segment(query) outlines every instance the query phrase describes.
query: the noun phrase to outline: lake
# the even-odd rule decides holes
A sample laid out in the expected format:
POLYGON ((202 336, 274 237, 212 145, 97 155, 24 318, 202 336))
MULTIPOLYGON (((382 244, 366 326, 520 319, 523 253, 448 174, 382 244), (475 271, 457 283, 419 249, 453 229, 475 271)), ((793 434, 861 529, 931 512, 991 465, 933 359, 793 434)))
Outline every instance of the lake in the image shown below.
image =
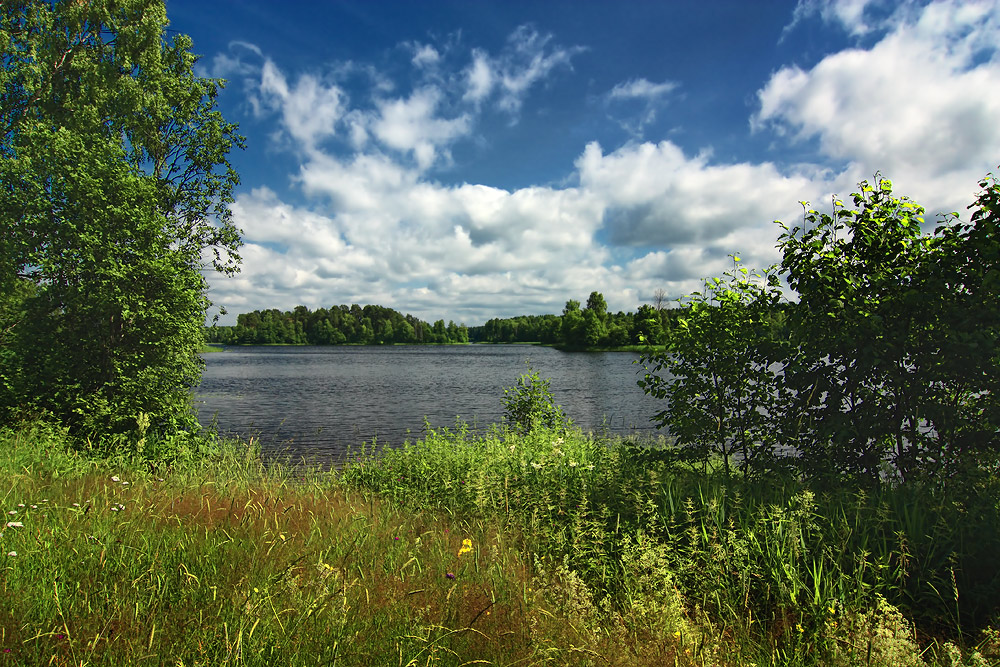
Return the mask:
POLYGON ((464 346, 400 346, 232 347, 223 352, 203 355, 207 365, 195 398, 202 424, 217 423, 220 433, 259 437, 264 454, 283 452, 331 463, 340 460, 348 449, 373 440, 393 445, 420 437, 426 419, 433 428, 454 427, 458 418, 474 429, 484 429, 501 420, 503 387, 513 387, 529 361, 543 379, 549 379, 555 400, 576 425, 586 430, 628 434, 654 434, 650 419, 663 405, 645 394, 636 384, 640 367, 632 363, 640 355, 629 352, 569 353, 546 347, 518 345, 472 345, 464 346))

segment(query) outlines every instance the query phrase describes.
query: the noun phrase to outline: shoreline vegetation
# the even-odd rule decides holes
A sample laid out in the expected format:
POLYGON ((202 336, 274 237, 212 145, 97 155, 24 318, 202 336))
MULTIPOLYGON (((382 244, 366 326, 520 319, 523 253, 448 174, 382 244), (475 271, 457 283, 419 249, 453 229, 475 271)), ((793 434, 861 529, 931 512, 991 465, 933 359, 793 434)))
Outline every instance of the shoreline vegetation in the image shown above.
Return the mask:
POLYGON ((663 294, 658 294, 655 305, 643 305, 635 312, 609 313, 603 294, 593 291, 582 309, 579 301, 571 300, 567 302, 561 315, 527 315, 508 318, 494 318, 479 327, 440 320, 431 325, 409 314, 405 316, 391 308, 375 305, 344 305, 313 310, 301 305, 290 311, 262 310, 239 314, 235 326, 214 325, 204 328, 205 342, 229 345, 269 345, 274 344, 345 345, 504 343, 541 344, 574 351, 645 350, 650 346, 666 343, 671 328, 677 325, 680 309, 667 308, 663 294))
POLYGON ((996 563, 975 560, 1000 539, 997 479, 982 480, 963 495, 911 488, 812 487, 790 478, 762 483, 724 478, 718 468, 676 461, 668 444, 598 438, 571 428, 504 424, 481 436, 462 428, 436 429, 396 450, 362 445, 337 472, 279 461, 265 464, 255 441, 221 440, 208 433, 186 443, 152 439, 141 447, 155 459, 81 450, 64 431, 38 422, 0 429, 0 465, 6 526, 0 533, 3 603, 0 618, 0 665, 238 664, 243 665, 369 664, 764 665, 988 665, 1000 662, 1000 628, 987 620, 996 607, 995 591, 964 586, 972 575, 988 578, 996 563))

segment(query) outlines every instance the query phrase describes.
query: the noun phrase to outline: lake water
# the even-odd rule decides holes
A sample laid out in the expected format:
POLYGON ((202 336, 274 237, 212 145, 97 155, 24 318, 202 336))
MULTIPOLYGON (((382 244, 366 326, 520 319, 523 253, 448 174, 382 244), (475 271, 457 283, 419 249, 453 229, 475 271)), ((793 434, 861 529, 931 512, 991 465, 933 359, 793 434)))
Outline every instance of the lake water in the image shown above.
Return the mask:
POLYGON ((342 458, 348 448, 377 438, 379 443, 397 444, 420 437, 426 419, 433 428, 454 427, 458 418, 479 430, 501 420, 503 388, 514 386, 529 361, 542 378, 547 378, 556 401, 576 424, 585 430, 651 434, 655 432, 649 418, 663 407, 637 387, 638 355, 630 352, 568 353, 545 347, 514 345, 471 345, 467 346, 402 346, 232 347, 223 352, 204 355, 207 366, 195 395, 201 422, 206 425, 215 419, 221 433, 259 436, 264 453, 284 452, 332 463, 342 458))

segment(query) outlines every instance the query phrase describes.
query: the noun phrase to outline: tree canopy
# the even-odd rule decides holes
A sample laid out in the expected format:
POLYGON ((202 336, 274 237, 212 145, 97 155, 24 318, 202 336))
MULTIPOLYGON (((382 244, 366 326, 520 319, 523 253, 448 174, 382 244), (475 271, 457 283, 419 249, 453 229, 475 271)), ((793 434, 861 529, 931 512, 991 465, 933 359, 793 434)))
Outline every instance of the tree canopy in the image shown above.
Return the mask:
POLYGON ((236 126, 225 121, 215 106, 221 81, 195 76, 191 39, 182 35, 166 38, 167 17, 163 0, 106 0, 45 2, 13 0, 0 7, 0 207, 0 285, 6 304, 0 304, 0 409, 6 418, 19 413, 48 413, 81 435, 130 431, 139 419, 171 432, 196 427, 189 390, 200 378, 202 330, 207 305, 205 267, 231 273, 238 270, 240 235, 231 220, 229 207, 238 177, 228 161, 229 151, 243 145, 236 126))
POLYGON ((939 485, 970 478, 970 471, 994 469, 1000 456, 1000 185, 992 175, 984 177, 969 223, 950 213, 930 234, 924 230, 923 209, 907 198, 893 195, 891 182, 878 176, 874 183, 862 182, 850 208, 837 199, 830 215, 806 208, 802 225, 784 229, 779 241, 783 256, 780 269, 798 298, 781 306, 774 266, 757 282, 735 273, 707 281, 704 295, 693 295, 680 312, 682 326, 673 332, 665 349, 653 350, 642 358, 647 372, 639 384, 669 405, 655 418, 675 434, 683 452, 708 460, 709 455, 735 456, 747 476, 766 472, 778 459, 810 478, 930 480, 939 485))

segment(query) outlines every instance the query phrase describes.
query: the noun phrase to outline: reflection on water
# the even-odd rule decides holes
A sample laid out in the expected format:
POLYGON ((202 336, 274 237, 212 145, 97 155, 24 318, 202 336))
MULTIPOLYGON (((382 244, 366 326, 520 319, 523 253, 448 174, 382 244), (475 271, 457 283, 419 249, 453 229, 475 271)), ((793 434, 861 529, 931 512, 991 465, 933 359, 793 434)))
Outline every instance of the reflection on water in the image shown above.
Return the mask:
POLYGON ((469 346, 315 347, 239 347, 205 356, 207 366, 195 397, 203 425, 216 419, 220 432, 259 436, 265 452, 287 451, 293 455, 329 461, 340 459, 348 447, 377 438, 380 443, 396 444, 419 436, 426 420, 433 427, 453 427, 459 418, 474 428, 485 428, 501 419, 503 388, 513 386, 528 360, 541 377, 550 379, 555 400, 575 423, 586 430, 607 430, 617 433, 652 432, 649 417, 662 408, 636 385, 638 366, 632 363, 639 355, 625 352, 595 353, 565 353, 546 347, 506 345, 473 345, 469 346))

